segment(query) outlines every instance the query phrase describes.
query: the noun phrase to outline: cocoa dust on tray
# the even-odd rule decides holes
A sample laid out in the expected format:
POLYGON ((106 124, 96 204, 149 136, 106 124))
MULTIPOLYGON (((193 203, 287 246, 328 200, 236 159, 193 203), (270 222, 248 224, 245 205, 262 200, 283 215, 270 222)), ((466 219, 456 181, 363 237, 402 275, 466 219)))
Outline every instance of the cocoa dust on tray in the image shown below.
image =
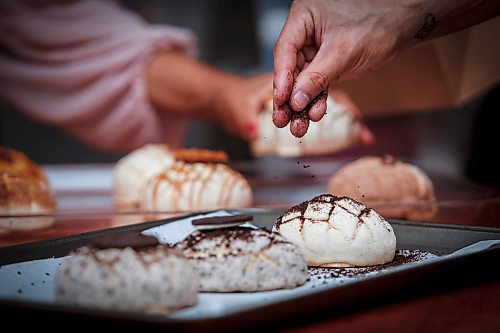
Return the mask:
POLYGON ((423 261, 427 259, 435 257, 435 255, 429 252, 420 250, 408 250, 397 250, 394 259, 390 262, 382 265, 378 265, 361 267, 333 268, 311 267, 308 270, 309 276, 319 280, 324 280, 325 284, 328 279, 341 278, 350 278, 373 272, 377 272, 406 264, 414 263, 423 261))

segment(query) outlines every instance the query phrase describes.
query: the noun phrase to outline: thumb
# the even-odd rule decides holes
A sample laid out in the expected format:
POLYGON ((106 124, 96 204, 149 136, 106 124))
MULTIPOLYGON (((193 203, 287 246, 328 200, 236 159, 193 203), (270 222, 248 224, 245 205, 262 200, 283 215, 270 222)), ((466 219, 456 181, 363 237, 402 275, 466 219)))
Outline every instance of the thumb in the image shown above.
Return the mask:
POLYGON ((337 59, 341 59, 335 55, 334 49, 325 43, 320 48, 315 56, 309 64, 299 74, 292 90, 289 104, 292 109, 297 112, 301 111, 315 98, 321 93, 327 89, 330 84, 337 80, 345 66, 337 59))

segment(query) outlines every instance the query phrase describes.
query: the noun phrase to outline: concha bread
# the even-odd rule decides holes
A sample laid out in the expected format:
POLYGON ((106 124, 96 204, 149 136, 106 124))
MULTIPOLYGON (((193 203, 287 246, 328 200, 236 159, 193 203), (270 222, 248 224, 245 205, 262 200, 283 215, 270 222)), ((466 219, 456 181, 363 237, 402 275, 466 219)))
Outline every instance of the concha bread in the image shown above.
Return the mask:
POLYGON ((207 292, 236 292, 240 291, 251 292, 295 287, 304 284, 307 278, 307 265, 297 246, 285 240, 284 236, 261 229, 237 227, 204 231, 197 231, 177 245, 183 252, 190 262, 200 272, 200 290, 207 292))
POLYGON ((145 185, 142 189, 140 207, 149 211, 185 211, 227 208, 239 208, 251 206, 253 200, 251 187, 243 176, 226 165, 218 163, 186 163, 178 160, 172 167, 166 169, 147 180, 145 185))
POLYGON ((327 194, 323 194, 293 207, 278 218, 273 227, 273 231, 279 232, 289 241, 297 245, 301 250, 307 260, 308 266, 329 267, 344 267, 365 266, 383 264, 393 260, 396 248, 396 238, 392 226, 375 211, 356 201, 346 197, 338 197, 327 194))
POLYGON ((368 156, 356 160, 345 165, 331 177, 328 183, 328 193, 339 196, 347 196, 371 206, 376 207, 377 211, 386 218, 424 219, 432 217, 436 213, 434 188, 430 178, 421 170, 417 166, 399 161, 391 156, 380 157, 368 156))
POLYGON ((116 165, 114 171, 114 183, 115 203, 117 207, 124 208, 139 208, 141 189, 148 178, 160 173, 163 169, 168 168, 174 165, 175 159, 174 154, 166 144, 148 144, 133 151, 119 160, 116 165))
POLYGON ((44 172, 43 169, 30 159, 24 154, 15 150, 4 147, 0 147, 0 215, 4 215, 5 217, 0 218, 0 234, 7 233, 13 231, 26 231, 40 229, 51 226, 54 222, 53 216, 28 216, 31 215, 40 215, 51 214, 55 209, 55 200, 44 172))
POLYGON ((23 153, 19 151, 9 148, 0 145, 0 173, 6 173, 15 176, 23 178, 33 182, 39 182, 43 183, 48 184, 48 181, 44 172, 42 168, 32 160, 23 153))
POLYGON ((361 124, 359 120, 342 105, 329 96, 327 100, 327 112, 321 121, 317 122, 310 122, 307 134, 301 138, 297 138, 292 135, 288 127, 278 128, 274 125, 272 120, 273 104, 272 98, 267 101, 264 108, 259 117, 260 127, 259 136, 251 145, 252 152, 254 156, 276 155, 286 157, 323 154, 335 152, 350 147, 356 143, 361 124))
POLYGON ((178 250, 162 245, 140 249, 136 249, 132 247, 98 249, 91 247, 82 247, 71 253, 59 270, 56 279, 56 287, 55 294, 56 302, 66 305, 97 308, 106 310, 131 311, 159 314, 166 314, 181 308, 196 304, 199 283, 197 271, 178 250))

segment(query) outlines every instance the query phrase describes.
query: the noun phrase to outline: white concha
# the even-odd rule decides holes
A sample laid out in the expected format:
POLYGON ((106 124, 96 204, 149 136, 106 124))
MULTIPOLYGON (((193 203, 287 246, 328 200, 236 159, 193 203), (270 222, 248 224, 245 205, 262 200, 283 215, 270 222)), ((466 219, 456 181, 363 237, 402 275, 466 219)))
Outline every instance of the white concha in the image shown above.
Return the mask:
POLYGON ((224 164, 212 163, 189 163, 178 161, 170 168, 166 169, 146 181, 141 193, 141 208, 150 211, 182 211, 203 210, 225 208, 239 208, 251 206, 253 198, 251 188, 246 179, 239 173, 224 164))
POLYGON ((164 169, 172 166, 175 161, 175 157, 172 151, 164 144, 148 144, 139 149, 133 151, 118 161, 114 170, 114 180, 115 202, 118 207, 137 208, 140 201, 140 191, 147 179, 155 175, 164 169))
POLYGON ((295 206, 278 218, 272 230, 278 232, 301 249, 307 261, 309 266, 330 267, 344 267, 365 266, 383 264, 393 260, 396 248, 396 238, 391 225, 375 211, 356 201, 346 197, 336 197, 325 193, 299 205, 295 206))
POLYGON ((327 98, 327 111, 324 117, 318 122, 310 122, 307 134, 301 138, 294 137, 287 126, 283 128, 277 128, 272 121, 273 103, 272 99, 268 100, 264 108, 259 117, 260 125, 259 137, 251 144, 252 151, 255 156, 276 155, 286 157, 321 154, 330 153, 344 149, 356 143, 360 126, 360 122, 343 106, 330 97, 327 98))

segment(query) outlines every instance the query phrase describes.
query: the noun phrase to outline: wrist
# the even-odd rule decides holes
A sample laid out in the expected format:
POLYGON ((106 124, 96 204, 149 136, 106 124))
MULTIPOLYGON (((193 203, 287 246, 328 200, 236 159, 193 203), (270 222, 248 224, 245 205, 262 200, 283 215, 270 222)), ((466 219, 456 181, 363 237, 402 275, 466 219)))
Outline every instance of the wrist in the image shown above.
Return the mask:
POLYGON ((402 35, 402 44, 405 47, 413 45, 422 41, 445 35, 471 26, 493 17, 500 12, 500 6, 496 5, 495 1, 481 0, 409 0, 403 7, 406 13, 403 17, 408 21, 407 27, 402 35))
POLYGON ((218 120, 220 112, 224 104, 220 97, 231 78, 232 77, 195 60, 175 52, 165 52, 154 55, 151 60, 148 69, 148 82, 150 99, 155 108, 161 112, 165 112, 188 118, 194 118, 212 120, 218 120))
POLYGON ((436 1, 416 0, 410 0, 404 2, 400 9, 397 20, 400 20, 402 28, 400 31, 397 42, 400 50, 410 47, 432 37, 435 28, 439 25, 442 15, 443 9, 439 2, 446 2, 441 0, 436 1))

